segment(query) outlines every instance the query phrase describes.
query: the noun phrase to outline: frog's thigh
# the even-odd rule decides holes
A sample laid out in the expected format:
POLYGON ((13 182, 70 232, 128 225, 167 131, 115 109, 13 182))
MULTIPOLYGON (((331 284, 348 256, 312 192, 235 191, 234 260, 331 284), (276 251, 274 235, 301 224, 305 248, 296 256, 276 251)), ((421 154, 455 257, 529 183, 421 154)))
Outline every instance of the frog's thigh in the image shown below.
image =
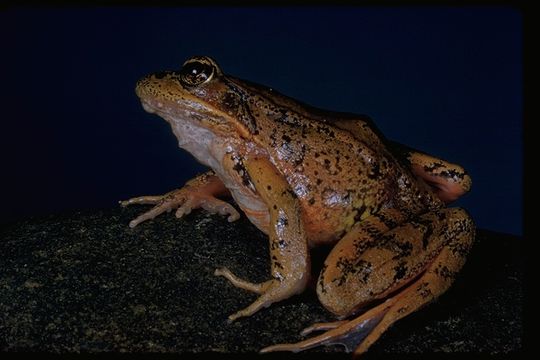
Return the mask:
POLYGON ((328 309, 341 316, 349 315, 366 303, 393 293, 391 297, 350 321, 334 323, 328 326, 329 330, 320 335, 292 344, 278 344, 262 349, 261 352, 279 351, 300 351, 321 345, 342 344, 357 355, 364 352, 395 322, 413 312, 434 299, 448 289, 463 264, 474 239, 474 226, 468 214, 462 209, 453 208, 439 210, 422 215, 412 221, 400 225, 374 239, 371 244, 362 246, 355 245, 353 236, 347 236, 332 250, 321 273, 317 290, 320 300, 328 309))
MULTIPOLYGON (((470 218, 464 210, 456 208, 446 208, 423 214, 384 233, 375 235, 372 239, 366 240, 362 231, 348 233, 332 250, 326 260, 317 283, 317 293, 321 302, 327 309, 340 317, 345 317, 354 313, 371 301, 384 298, 408 283, 427 269, 431 271, 445 272, 452 275, 461 268, 474 236, 474 227, 470 218), (363 238, 362 241, 357 241, 358 237, 363 238)), ((433 276, 429 285, 433 297, 444 291, 450 284, 451 280, 444 276, 433 276)))

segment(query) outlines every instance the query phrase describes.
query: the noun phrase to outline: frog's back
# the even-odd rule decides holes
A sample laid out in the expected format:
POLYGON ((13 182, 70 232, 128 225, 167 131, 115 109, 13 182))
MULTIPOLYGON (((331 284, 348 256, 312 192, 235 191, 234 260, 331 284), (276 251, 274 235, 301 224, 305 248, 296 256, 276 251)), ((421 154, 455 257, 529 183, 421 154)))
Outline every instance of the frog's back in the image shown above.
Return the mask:
POLYGON ((302 205, 306 230, 314 244, 336 241, 356 223, 386 207, 405 206, 412 212, 420 212, 432 198, 428 186, 417 182, 410 171, 388 151, 381 134, 366 116, 338 113, 334 113, 314 108, 268 90, 255 91, 250 88, 250 94, 258 94, 251 99, 251 112, 257 120, 257 132, 255 139, 266 151, 276 167, 285 177, 302 205))

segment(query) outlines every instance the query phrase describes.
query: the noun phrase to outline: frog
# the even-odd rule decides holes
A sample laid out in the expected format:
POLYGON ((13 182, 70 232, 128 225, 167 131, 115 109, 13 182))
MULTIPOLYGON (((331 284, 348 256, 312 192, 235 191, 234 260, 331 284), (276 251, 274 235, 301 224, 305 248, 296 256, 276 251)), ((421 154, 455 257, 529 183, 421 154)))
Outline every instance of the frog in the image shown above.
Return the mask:
POLYGON ((318 346, 341 345, 355 356, 363 354, 394 323, 437 299, 451 286, 464 264, 474 241, 475 225, 466 209, 448 206, 471 189, 471 177, 461 166, 386 138, 369 116, 320 109, 280 93, 273 88, 225 74, 216 61, 208 56, 192 56, 178 69, 153 73, 142 78, 136 84, 135 92, 145 110, 167 121, 180 147, 210 169, 164 195, 136 197, 119 202, 122 206, 149 204, 154 206, 129 222, 132 228, 161 214, 175 210, 175 216, 180 219, 196 208, 224 216, 232 223, 240 218, 240 212, 226 200, 231 197, 250 222, 267 236, 271 278, 258 284, 239 277, 226 267, 216 269, 214 275, 225 278, 232 286, 257 295, 256 300, 228 317, 229 322, 252 315, 273 304, 301 293, 312 286, 321 305, 335 317, 332 321, 313 324, 302 331, 302 336, 318 333, 294 343, 274 344, 261 348, 260 353, 280 351, 298 352, 318 346), (330 249, 318 273, 312 275, 310 251, 319 246, 326 246, 330 249))

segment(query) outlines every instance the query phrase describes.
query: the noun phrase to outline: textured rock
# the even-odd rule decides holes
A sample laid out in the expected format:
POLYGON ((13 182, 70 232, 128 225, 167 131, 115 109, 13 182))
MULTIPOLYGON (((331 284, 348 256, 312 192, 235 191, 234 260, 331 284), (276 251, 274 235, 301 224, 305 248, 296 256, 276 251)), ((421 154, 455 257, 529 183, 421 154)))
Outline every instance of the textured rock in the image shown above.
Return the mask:
MULTIPOLYGON (((40 217, 3 225, 0 234, 0 347, 3 352, 24 351, 60 352, 146 352, 195 354, 203 352, 232 353, 252 353, 269 344, 301 340, 299 332, 313 322, 333 320, 332 316, 320 306, 311 290, 265 309, 250 317, 228 324, 226 316, 251 303, 257 296, 234 287, 212 273, 216 267, 226 266, 241 277, 257 282, 269 279, 268 248, 266 237, 244 218, 231 224, 221 217, 197 211, 180 221, 169 213, 131 229, 126 224, 145 209, 141 206, 40 217)), ((468 262, 452 288, 437 301, 395 324, 369 351, 366 359, 386 354, 455 352, 462 353, 505 354, 520 351, 522 344, 522 278, 522 238, 480 230, 468 262)), ((342 346, 314 348, 308 352, 343 352, 342 346)), ((322 249, 313 256, 316 264, 325 255, 322 249)))

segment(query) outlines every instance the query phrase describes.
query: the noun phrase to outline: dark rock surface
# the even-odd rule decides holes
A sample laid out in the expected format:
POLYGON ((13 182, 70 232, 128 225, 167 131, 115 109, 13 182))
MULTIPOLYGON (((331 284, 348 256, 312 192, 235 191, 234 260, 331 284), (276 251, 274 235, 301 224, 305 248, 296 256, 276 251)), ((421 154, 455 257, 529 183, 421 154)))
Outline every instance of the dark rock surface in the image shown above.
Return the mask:
MULTIPOLYGON (((214 268, 226 266, 241 277, 257 282, 269 279, 268 246, 266 237, 244 218, 231 224, 221 217, 197 211, 180 221, 169 213, 131 229, 126 224, 146 208, 141 206, 40 217, 3 225, 0 232, 0 347, 3 352, 35 351, 53 353, 82 352, 181 353, 254 354, 262 347, 276 343, 301 341, 300 330, 314 322, 333 320, 332 316, 318 304, 315 293, 311 290, 265 309, 250 317, 228 324, 227 316, 251 303, 257 296, 231 286, 224 278, 213 276, 214 268)), ((373 345, 365 358, 378 358, 384 355, 460 353, 511 355, 520 351, 522 344, 523 271, 522 238, 480 230, 467 263, 453 287, 437 301, 395 324, 373 345)), ((307 354, 317 352, 343 352, 342 346, 312 348, 307 354)), ((314 256, 315 262, 324 255, 322 251, 314 256)))

